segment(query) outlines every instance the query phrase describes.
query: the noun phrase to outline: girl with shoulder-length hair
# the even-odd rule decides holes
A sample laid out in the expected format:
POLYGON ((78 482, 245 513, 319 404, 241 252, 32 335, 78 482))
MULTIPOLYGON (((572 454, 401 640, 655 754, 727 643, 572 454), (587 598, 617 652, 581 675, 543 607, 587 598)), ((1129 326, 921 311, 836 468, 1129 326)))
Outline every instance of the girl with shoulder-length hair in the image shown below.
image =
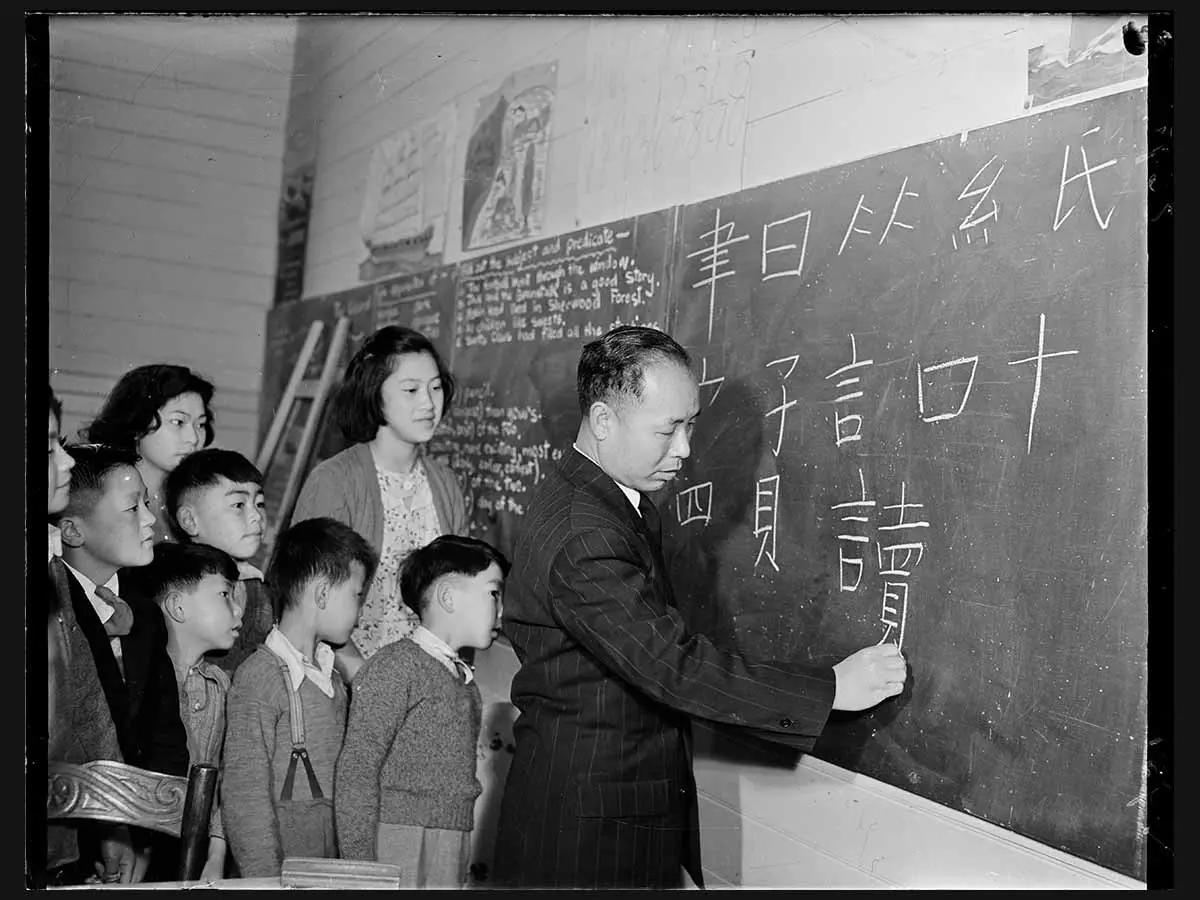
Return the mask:
POLYGON ((443 534, 467 535, 466 500, 458 481, 450 469, 423 451, 453 403, 455 381, 432 342, 423 333, 395 324, 377 330, 351 359, 334 403, 336 422, 352 446, 315 466, 299 494, 292 522, 325 515, 351 526, 367 539, 380 558, 351 640, 336 653, 336 665, 348 681, 377 649, 412 633, 419 621, 399 597, 398 571, 406 555, 443 534))
POLYGON ((86 430, 86 439, 93 443, 108 444, 136 452, 140 458, 137 466, 150 496, 150 508, 156 518, 154 525, 154 542, 172 539, 165 510, 163 486, 167 475, 191 452, 212 443, 214 435, 211 405, 214 385, 185 366, 168 364, 151 364, 135 368, 121 377, 108 396, 99 414, 86 430))

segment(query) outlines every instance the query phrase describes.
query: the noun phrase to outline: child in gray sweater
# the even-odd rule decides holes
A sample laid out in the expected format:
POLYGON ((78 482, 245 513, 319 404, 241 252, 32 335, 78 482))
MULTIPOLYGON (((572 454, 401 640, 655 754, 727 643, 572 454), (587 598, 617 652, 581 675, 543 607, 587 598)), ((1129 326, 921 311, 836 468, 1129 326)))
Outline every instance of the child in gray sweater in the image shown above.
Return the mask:
POLYGON ((337 857, 332 796, 336 758, 341 749, 346 719, 347 691, 334 667, 331 645, 346 643, 356 623, 365 586, 369 584, 376 561, 375 553, 361 536, 347 526, 328 518, 315 518, 294 525, 279 536, 268 568, 267 582, 273 590, 278 622, 261 646, 237 668, 227 703, 227 733, 221 798, 228 846, 243 877, 279 876, 285 857, 337 857))
POLYGON ((481 722, 481 697, 470 668, 458 655, 463 648, 487 649, 500 625, 503 584, 509 568, 508 560, 490 544, 473 538, 445 535, 408 555, 400 570, 400 594, 422 621, 414 633, 378 650, 357 673, 346 736, 336 769, 334 799, 339 842, 343 858, 371 860, 399 866, 407 887, 459 888, 465 885, 468 870, 474 803, 482 789, 476 775, 476 748, 481 722))

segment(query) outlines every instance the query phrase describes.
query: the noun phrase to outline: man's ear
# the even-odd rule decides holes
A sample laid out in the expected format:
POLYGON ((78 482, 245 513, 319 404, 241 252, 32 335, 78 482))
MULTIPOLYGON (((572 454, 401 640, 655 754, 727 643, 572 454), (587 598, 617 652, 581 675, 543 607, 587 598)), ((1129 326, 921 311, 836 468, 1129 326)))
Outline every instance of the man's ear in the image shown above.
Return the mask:
POLYGON ((170 590, 160 605, 164 614, 176 623, 182 623, 186 621, 187 617, 183 601, 185 596, 179 590, 170 590))
POLYGON ((193 538, 197 537, 199 533, 199 526, 194 508, 189 504, 181 504, 177 510, 175 518, 182 530, 189 536, 193 538))
POLYGON ((605 440, 609 435, 611 429, 614 412, 610 406, 604 401, 595 401, 590 408, 588 416, 589 425, 595 437, 599 440, 605 440))
POLYGON ((70 516, 65 516, 60 519, 58 524, 61 534, 62 541, 64 545, 74 548, 80 548, 84 546, 85 539, 75 518, 70 516))

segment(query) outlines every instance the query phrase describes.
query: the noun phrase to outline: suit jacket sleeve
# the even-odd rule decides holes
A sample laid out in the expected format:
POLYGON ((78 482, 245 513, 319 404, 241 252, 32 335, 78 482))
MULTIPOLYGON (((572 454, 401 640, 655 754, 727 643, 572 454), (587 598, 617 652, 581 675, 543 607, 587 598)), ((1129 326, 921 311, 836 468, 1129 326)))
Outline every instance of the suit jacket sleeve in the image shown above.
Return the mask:
POLYGON ((153 724, 149 731, 144 761, 146 768, 168 774, 187 776, 189 769, 189 759, 186 731, 180 716, 178 687, 172 663, 166 649, 166 626, 156 605, 143 603, 135 615, 153 613, 154 630, 144 703, 153 705, 153 709, 145 712, 153 717, 153 724))
POLYGON ((736 654, 722 651, 703 635, 690 633, 678 612, 654 596, 654 588, 631 538, 619 529, 601 527, 588 530, 569 539, 552 564, 549 579, 552 610, 561 627, 607 667, 654 700, 696 717, 745 727, 811 742, 820 733, 831 710, 836 684, 833 668, 751 663, 736 654))

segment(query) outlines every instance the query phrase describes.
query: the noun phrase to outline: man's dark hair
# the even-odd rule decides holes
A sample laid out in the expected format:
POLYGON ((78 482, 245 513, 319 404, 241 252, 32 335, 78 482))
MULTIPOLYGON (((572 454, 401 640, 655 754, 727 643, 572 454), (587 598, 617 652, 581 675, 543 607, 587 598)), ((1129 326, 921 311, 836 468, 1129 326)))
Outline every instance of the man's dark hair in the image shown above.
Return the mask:
POLYGON ((378 559, 367 540, 348 526, 327 516, 305 520, 293 525, 278 536, 265 575, 265 582, 271 591, 276 622, 286 609, 297 604, 306 586, 320 576, 333 585, 342 584, 351 577, 353 562, 359 563, 364 568, 364 585, 370 585, 378 559))
POLYGON ((132 450, 101 444, 70 444, 65 446, 66 452, 76 461, 71 476, 68 505, 63 511, 52 517, 56 520, 69 516, 88 516, 105 490, 105 482, 108 475, 116 469, 126 467, 135 468, 139 457, 132 450))
POLYGON ((348 441, 360 444, 374 439, 380 427, 386 424, 383 411, 382 386, 395 369, 399 357, 411 354, 427 354, 432 357, 438 371, 443 393, 443 418, 450 412, 456 383, 433 343, 423 334, 405 326, 391 325, 377 330, 355 354, 348 365, 334 404, 336 422, 348 441))
POLYGON ((644 372, 647 367, 668 362, 675 362, 686 368, 690 366, 690 359, 685 349, 666 333, 657 329, 638 326, 620 326, 584 346, 577 369, 577 390, 581 414, 586 418, 593 404, 600 401, 612 404, 628 400, 640 400, 644 386, 644 372))
POLYGON ((428 605, 427 591, 441 577, 451 574, 474 576, 496 564, 504 577, 508 575, 510 563, 500 551, 487 542, 473 538, 454 535, 443 535, 424 546, 413 551, 405 558, 399 573, 399 585, 403 603, 419 615, 428 605))
POLYGON ((223 448, 204 448, 187 455, 167 476, 164 483, 164 507, 172 533, 182 542, 192 539, 178 525, 177 516, 179 508, 186 502, 191 492, 218 485, 222 477, 239 484, 253 483, 262 486, 263 477, 258 469, 241 453, 223 448))
POLYGON ((186 591, 195 589, 207 575, 217 575, 235 584, 239 578, 237 564, 226 552, 208 545, 196 543, 161 542, 155 546, 154 558, 149 564, 122 570, 122 588, 128 583, 140 596, 161 602, 172 590, 186 591))

